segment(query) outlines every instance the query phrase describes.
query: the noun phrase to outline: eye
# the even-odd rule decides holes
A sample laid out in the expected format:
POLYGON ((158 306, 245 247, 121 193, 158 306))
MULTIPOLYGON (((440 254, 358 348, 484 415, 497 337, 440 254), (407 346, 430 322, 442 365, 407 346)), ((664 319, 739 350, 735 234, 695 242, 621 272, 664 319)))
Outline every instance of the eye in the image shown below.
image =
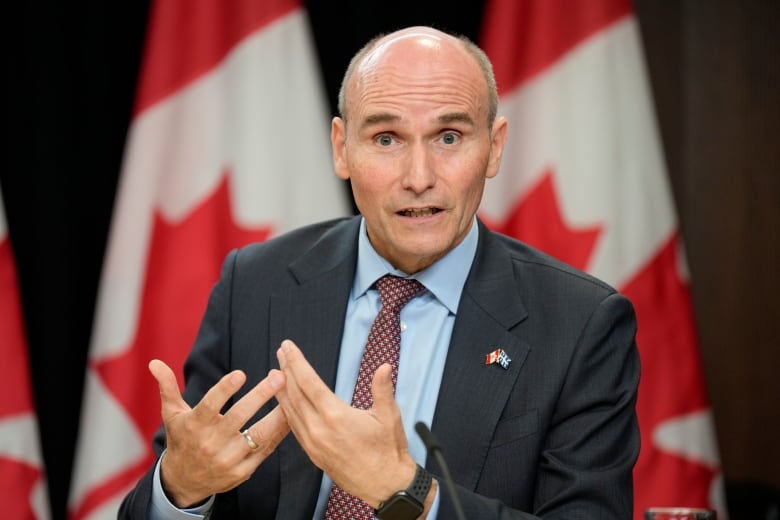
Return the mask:
POLYGON ((459 135, 456 133, 452 132, 449 132, 442 134, 441 139, 444 144, 449 145, 455 144, 459 139, 459 135))
POLYGON ((384 134, 377 136, 376 141, 380 146, 385 147, 389 146, 393 144, 395 140, 394 139, 391 135, 385 134, 384 134))

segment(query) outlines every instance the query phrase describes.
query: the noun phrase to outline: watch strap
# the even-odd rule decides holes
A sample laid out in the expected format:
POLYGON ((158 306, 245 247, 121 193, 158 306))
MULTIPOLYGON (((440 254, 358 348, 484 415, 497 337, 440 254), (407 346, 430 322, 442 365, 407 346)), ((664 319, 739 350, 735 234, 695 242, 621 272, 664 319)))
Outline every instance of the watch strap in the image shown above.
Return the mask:
POLYGON ((432 475, 424 468, 418 464, 414 478, 412 482, 406 490, 407 493, 416 499, 422 504, 424 504, 432 484, 432 475))
POLYGON ((433 476, 424 468, 418 464, 416 470, 415 475, 411 483, 406 490, 398 491, 381 504, 375 512, 380 520, 388 509, 393 507, 398 500, 414 503, 416 507, 419 507, 419 511, 422 512, 426 498, 431 487, 433 476))

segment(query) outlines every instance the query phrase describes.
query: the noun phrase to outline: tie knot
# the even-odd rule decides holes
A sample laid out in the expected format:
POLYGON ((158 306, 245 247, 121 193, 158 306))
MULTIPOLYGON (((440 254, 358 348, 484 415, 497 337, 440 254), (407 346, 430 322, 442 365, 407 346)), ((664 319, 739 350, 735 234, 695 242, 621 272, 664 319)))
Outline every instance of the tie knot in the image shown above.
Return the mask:
POLYGON ((376 282, 380 297, 382 310, 389 311, 395 314, 400 313, 401 308, 407 303, 416 295, 424 289, 424 286, 418 281, 414 279, 404 278, 392 275, 385 275, 376 282))

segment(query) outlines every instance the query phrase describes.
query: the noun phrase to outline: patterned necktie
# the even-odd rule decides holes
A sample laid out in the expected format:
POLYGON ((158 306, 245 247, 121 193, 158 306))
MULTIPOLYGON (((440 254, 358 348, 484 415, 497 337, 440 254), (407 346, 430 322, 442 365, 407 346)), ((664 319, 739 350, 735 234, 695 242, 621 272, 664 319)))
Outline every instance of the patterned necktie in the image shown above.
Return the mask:
MULTIPOLYGON (((371 387, 373 376, 377 368, 386 362, 393 366, 392 375, 393 390, 396 387, 400 347, 400 312, 403 306, 425 288, 418 281, 390 275, 386 275, 375 282, 380 295, 381 307, 369 333, 352 399, 352 407, 360 409, 369 409, 372 405, 371 387)), ((369 520, 374 518, 374 509, 358 498, 344 491, 334 484, 329 499, 325 516, 325 520, 369 520)))

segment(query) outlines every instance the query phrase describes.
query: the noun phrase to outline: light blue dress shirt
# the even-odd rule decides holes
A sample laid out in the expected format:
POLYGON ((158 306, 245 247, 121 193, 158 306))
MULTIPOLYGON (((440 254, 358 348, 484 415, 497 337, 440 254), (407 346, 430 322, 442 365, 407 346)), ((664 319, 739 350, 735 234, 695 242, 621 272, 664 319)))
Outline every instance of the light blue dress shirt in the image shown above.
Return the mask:
MULTIPOLYGON (((419 420, 430 426, 433 417, 444 366, 461 293, 473 261, 478 241, 478 228, 475 219, 471 229, 463 241, 455 248, 428 268, 411 276, 423 284, 427 289, 411 300, 401 311, 401 345, 396 395, 412 457, 419 464, 424 466, 427 453, 424 445, 413 427, 419 420)), ((372 284, 387 273, 405 277, 409 275, 396 269, 378 254, 370 244, 363 220, 359 232, 357 269, 347 307, 335 389, 335 394, 350 404, 368 332, 380 307, 379 294, 372 284)), ((198 508, 184 511, 175 508, 166 498, 161 485, 158 466, 156 471, 152 504, 152 520, 202 518, 211 506, 213 499, 198 508)), ((317 520, 323 517, 332 483, 328 475, 324 473, 313 519, 317 520)), ((438 492, 428 519, 436 520, 440 500, 438 492)))

